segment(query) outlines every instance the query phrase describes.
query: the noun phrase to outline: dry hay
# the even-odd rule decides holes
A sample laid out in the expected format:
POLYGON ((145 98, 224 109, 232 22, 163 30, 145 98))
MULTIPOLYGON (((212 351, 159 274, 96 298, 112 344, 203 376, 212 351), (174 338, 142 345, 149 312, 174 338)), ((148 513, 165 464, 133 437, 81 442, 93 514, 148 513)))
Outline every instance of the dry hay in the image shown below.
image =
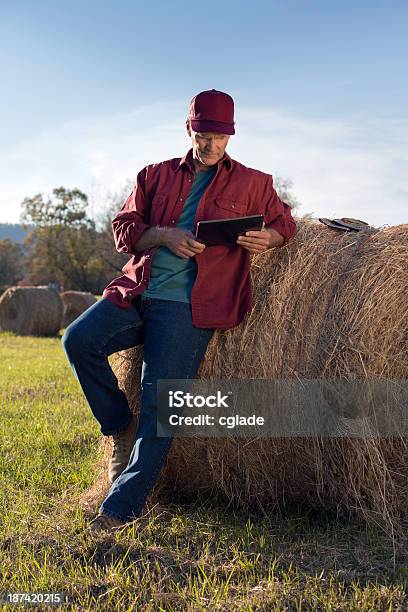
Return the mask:
POLYGON ((61 294, 61 296, 64 306, 63 322, 62 327, 66 327, 97 301, 94 295, 88 292, 72 291, 66 291, 61 294))
MULTIPOLYGON (((288 245, 253 257, 254 308, 243 324, 235 329, 215 332, 199 371, 199 377, 206 379, 297 379, 329 378, 356 379, 406 379, 408 371, 408 264, 408 225, 358 233, 339 233, 317 223, 305 219, 298 222, 298 233, 288 245)), ((155 492, 217 493, 244 507, 255 506, 269 511, 293 503, 305 503, 318 508, 335 510, 340 514, 355 516, 382 527, 389 533, 399 530, 408 518, 408 465, 407 438, 397 436, 388 438, 332 437, 241 439, 187 438, 175 440, 155 492)), ((116 355, 115 371, 133 410, 138 411, 142 349, 138 347, 116 355)), ((105 456, 110 452, 106 443, 105 456)))
POLYGON ((57 291, 43 287, 13 287, 6 290, 0 299, 0 331, 10 331, 22 335, 34 335, 39 336, 52 335, 56 335, 61 328, 62 317, 63 313, 63 306, 61 298, 57 291))

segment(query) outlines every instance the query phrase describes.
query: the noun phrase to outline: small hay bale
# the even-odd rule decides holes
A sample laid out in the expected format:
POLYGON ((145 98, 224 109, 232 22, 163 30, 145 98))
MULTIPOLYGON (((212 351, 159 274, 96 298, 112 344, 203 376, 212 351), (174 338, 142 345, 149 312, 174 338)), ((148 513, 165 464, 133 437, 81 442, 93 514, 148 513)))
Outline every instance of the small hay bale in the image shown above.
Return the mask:
MULTIPOLYGON (((254 287, 254 307, 242 325, 230 330, 217 330, 210 343, 198 374, 203 379, 402 379, 408 379, 408 225, 358 233, 338 233, 313 221, 298 220, 298 234, 285 246, 252 257, 252 275, 254 287)), ((301 437, 244 439, 180 438, 175 440, 155 492, 222 494, 227 500, 245 507, 257 507, 269 511, 293 503, 309 504, 315 508, 335 510, 340 514, 359 517, 369 523, 378 525, 393 536, 408 520, 408 439, 402 435, 387 438, 341 437, 301 437)), ((139 410, 142 346, 118 354, 115 359, 115 372, 134 412, 139 410)), ((110 450, 106 444, 106 458, 110 450)))
POLYGON ((71 291, 67 291, 60 294, 64 305, 63 327, 66 327, 97 301, 94 295, 89 292, 71 291))
POLYGON ((0 299, 0 330, 13 332, 22 335, 30 335, 41 336, 56 335, 61 328, 62 317, 63 313, 63 306, 61 298, 57 291, 43 287, 12 287, 7 289, 0 299))

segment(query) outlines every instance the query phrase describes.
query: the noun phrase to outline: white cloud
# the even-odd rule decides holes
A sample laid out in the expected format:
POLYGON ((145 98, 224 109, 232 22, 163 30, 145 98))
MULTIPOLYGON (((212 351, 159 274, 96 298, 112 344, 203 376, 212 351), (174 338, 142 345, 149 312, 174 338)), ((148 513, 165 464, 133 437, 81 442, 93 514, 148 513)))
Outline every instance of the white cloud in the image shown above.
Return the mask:
MULTIPOLYGON (((249 166, 292 179, 294 183, 293 193, 303 203, 299 212, 311 212, 316 216, 338 217, 345 216, 358 217, 376 225, 408 223, 408 179, 406 170, 408 159, 408 121, 403 119, 379 119, 319 120, 292 115, 280 109, 256 108, 237 108, 237 134, 229 140, 229 152, 235 158, 249 166)), ((184 129, 185 104, 165 103, 137 109, 132 113, 101 116, 68 122, 15 145, 11 151, 0 151, 0 221, 18 221, 22 198, 41 192, 50 192, 54 186, 79 187, 103 204, 104 195, 109 191, 121 190, 127 178, 134 179, 138 170, 148 163, 181 155, 189 148, 189 141, 184 129)))
POLYGON ((294 191, 302 204, 300 212, 312 212, 316 216, 338 217, 349 216, 361 218, 376 225, 408 223, 408 177, 405 170, 408 160, 408 121, 391 119, 341 122, 337 120, 313 121, 290 116, 283 112, 252 110, 247 109, 241 118, 244 125, 240 146, 241 158, 245 158, 245 162, 268 172, 277 172, 294 180, 294 191))

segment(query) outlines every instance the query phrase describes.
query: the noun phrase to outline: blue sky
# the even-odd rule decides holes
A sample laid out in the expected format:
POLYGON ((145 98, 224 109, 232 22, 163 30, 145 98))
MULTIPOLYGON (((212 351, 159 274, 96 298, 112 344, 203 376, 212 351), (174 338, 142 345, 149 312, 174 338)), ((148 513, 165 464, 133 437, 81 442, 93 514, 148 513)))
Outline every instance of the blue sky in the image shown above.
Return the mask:
POLYGON ((407 2, 365 1, 323 2, 319 0, 234 1, 195 3, 184 1, 57 1, 17 2, 0 2, 0 71, 2 90, 0 101, 0 221, 18 221, 21 199, 39 192, 48 193, 54 186, 78 187, 89 193, 95 211, 104 206, 108 192, 119 191, 145 164, 184 154, 190 145, 183 125, 190 98, 199 91, 214 88, 230 92, 236 103, 236 134, 230 141, 228 152, 240 162, 294 181, 293 193, 302 204, 300 211, 318 216, 356 216, 378 225, 408 222, 408 145, 407 28, 407 2))

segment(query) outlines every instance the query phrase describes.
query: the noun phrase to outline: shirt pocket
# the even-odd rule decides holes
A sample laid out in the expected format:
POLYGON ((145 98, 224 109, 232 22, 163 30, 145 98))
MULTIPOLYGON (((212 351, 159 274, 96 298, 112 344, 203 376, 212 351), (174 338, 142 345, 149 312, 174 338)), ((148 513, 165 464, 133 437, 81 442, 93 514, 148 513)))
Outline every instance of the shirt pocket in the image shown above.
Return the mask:
POLYGON ((156 193, 152 198, 151 203, 150 214, 150 218, 149 223, 152 225, 159 224, 163 219, 164 213, 166 209, 166 205, 168 202, 168 195, 166 194, 156 193))
POLYGON ((245 216, 247 212, 247 204, 244 202, 236 199, 232 197, 221 197, 219 196, 215 198, 214 203, 213 211, 217 218, 232 218, 240 216, 245 216))

